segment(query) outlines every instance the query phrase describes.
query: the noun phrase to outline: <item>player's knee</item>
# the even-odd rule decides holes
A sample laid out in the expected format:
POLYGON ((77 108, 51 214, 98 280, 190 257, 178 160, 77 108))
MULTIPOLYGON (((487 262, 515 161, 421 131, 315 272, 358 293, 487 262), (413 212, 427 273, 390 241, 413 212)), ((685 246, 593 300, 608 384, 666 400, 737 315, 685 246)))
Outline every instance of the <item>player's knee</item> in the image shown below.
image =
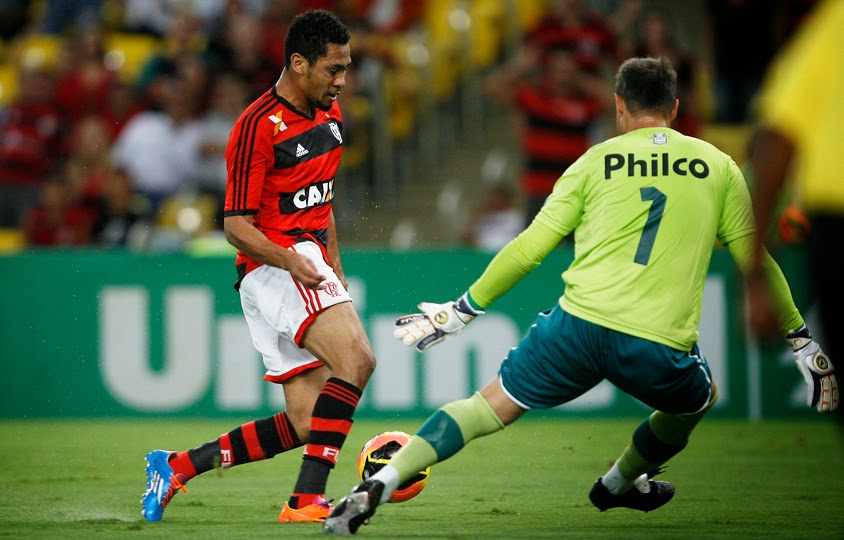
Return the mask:
POLYGON ((373 373, 376 366, 376 360, 374 354, 368 346, 362 349, 357 356, 357 360, 355 361, 356 371, 358 372, 358 376, 362 382, 360 386, 365 385, 373 373))
POLYGON ((356 348, 354 351, 350 351, 341 359, 336 359, 332 364, 332 376, 345 380, 362 389, 364 388, 375 369, 376 363, 375 357, 368 345, 364 345, 356 348))

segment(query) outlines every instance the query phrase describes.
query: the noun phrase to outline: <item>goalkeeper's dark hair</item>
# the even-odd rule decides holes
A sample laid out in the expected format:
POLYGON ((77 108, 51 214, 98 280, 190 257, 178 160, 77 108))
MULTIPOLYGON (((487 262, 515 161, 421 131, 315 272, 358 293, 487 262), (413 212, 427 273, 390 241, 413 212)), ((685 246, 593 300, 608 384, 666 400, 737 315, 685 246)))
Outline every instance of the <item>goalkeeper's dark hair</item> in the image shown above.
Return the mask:
POLYGON ((656 113, 666 118, 670 117, 676 98, 677 78, 676 71, 668 60, 664 58, 631 58, 622 63, 618 71, 616 77, 615 93, 621 97, 630 113, 635 116, 645 113, 656 113))
POLYGON ((314 65, 319 58, 327 55, 327 47, 329 43, 340 45, 345 45, 349 43, 351 36, 346 26, 334 15, 324 10, 309 10, 296 16, 293 20, 284 41, 285 51, 285 65, 289 66, 292 55, 298 53, 306 59, 310 65, 314 65))

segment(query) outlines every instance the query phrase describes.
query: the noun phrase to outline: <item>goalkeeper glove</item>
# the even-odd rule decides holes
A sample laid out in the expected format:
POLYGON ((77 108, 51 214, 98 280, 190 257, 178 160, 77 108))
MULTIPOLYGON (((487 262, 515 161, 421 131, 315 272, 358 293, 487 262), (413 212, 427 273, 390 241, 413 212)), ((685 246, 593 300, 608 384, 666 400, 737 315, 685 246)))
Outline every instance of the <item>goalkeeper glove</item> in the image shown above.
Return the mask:
POLYGON ((415 346, 420 351, 424 351, 447 338, 456 335, 475 317, 485 312, 472 308, 468 300, 468 293, 465 293, 455 301, 439 304, 423 302, 417 304, 422 313, 415 313, 396 318, 394 336, 408 346, 415 346))
POLYGON ((838 384, 833 364, 813 339, 805 324, 800 330, 790 333, 786 338, 792 349, 798 369, 802 374, 807 386, 807 405, 814 407, 820 412, 829 412, 834 411, 838 408, 839 395, 838 384))

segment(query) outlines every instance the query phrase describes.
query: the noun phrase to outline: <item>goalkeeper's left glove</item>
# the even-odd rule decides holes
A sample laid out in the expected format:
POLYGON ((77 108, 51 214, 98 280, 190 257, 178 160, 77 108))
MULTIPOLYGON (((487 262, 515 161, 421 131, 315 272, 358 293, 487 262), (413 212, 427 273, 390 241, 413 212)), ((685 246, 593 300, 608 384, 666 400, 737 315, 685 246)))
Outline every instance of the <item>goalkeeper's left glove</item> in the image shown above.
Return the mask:
POLYGON ((814 407, 820 412, 831 412, 837 410, 839 399, 838 384, 834 367, 830 360, 813 339, 805 324, 801 329, 791 333, 786 337, 792 349, 797 366, 803 376, 807 386, 807 405, 814 407))
POLYGON ((458 333, 475 317, 484 313, 483 311, 474 309, 468 299, 468 293, 464 293, 458 300, 439 304, 422 302, 417 305, 423 312, 403 316, 396 319, 394 336, 408 346, 415 346, 418 350, 423 351, 458 333))

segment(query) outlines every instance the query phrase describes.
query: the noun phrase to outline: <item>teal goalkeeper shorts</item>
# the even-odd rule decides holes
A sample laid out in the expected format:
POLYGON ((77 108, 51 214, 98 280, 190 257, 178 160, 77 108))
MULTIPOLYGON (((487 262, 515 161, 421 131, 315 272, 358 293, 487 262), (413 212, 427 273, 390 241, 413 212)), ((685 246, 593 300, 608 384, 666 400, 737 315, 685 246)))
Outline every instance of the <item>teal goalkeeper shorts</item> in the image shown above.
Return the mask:
POLYGON ((605 379, 650 407, 663 412, 675 414, 688 414, 700 411, 708 404, 712 389, 710 368, 696 345, 689 351, 682 351, 645 339, 618 332, 573 316, 558 306, 541 314, 528 333, 502 363, 499 373, 503 387, 513 400, 527 408, 546 409, 569 402, 592 388, 605 379))

